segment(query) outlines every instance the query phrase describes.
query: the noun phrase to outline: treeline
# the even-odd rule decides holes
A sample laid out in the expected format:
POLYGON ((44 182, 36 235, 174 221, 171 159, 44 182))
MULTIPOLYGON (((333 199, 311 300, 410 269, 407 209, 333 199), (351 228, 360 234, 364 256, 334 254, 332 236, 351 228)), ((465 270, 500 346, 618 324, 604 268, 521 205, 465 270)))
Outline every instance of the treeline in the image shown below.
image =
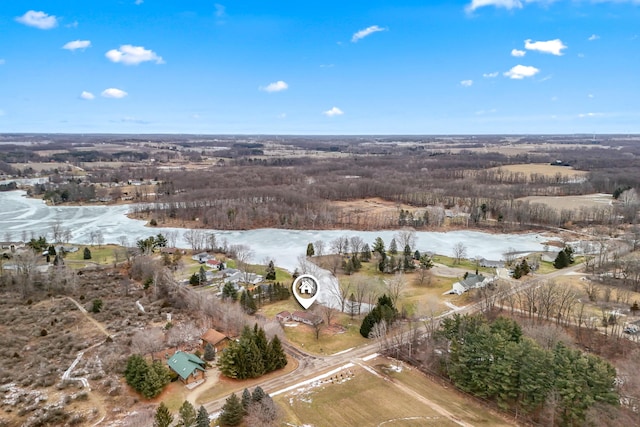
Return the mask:
POLYGON ((619 397, 615 389, 616 371, 609 363, 596 356, 572 349, 559 342, 550 350, 544 349, 527 337, 523 337, 521 328, 514 320, 499 318, 489 324, 483 316, 456 316, 444 319, 436 336, 446 341, 449 351, 442 352, 442 365, 446 374, 458 388, 482 398, 496 401, 501 408, 516 410, 538 422, 544 409, 552 411, 551 425, 583 425, 588 409, 596 405, 617 405, 619 397))

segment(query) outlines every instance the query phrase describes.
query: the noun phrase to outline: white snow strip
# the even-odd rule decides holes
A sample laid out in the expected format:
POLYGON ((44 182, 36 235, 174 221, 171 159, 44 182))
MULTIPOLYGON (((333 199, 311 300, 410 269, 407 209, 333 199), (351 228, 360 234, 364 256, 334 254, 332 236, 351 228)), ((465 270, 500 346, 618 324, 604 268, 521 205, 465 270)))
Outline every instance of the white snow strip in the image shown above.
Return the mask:
POLYGON ((354 349, 353 347, 348 349, 332 354, 334 355, 332 356, 334 356, 346 353, 354 349))
POLYGON ((269 394, 271 397, 294 390, 313 383, 315 382, 334 375, 342 370, 356 366, 352 363, 348 363, 331 371, 321 375, 301 382, 296 384, 277 391, 269 394))
POLYGON ((373 353, 373 354, 366 356, 361 359, 364 361, 368 361, 375 358, 379 356, 379 354, 377 353, 373 353))

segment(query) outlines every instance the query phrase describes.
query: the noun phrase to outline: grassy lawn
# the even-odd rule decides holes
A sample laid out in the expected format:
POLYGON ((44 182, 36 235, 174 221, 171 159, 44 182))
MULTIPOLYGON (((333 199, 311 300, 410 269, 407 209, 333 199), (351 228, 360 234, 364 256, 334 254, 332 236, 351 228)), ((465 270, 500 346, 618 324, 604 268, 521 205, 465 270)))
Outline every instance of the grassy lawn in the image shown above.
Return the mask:
MULTIPOLYGON (((458 263, 455 262, 455 258, 449 257, 442 255, 434 255, 432 262, 442 264, 448 267, 455 268, 465 269, 471 272, 475 272, 476 268, 476 263, 471 260, 463 259, 458 263)), ((494 268, 478 267, 478 273, 494 274, 495 270, 494 268)))
POLYGON ((339 383, 325 382, 315 388, 292 391, 275 397, 275 401, 283 409, 285 422, 297 425, 330 426, 374 426, 385 421, 398 420, 384 425, 393 426, 455 426, 456 424, 444 418, 420 401, 398 391, 393 385, 367 372, 361 368, 352 368, 349 370, 353 375, 347 380, 339 383))
POLYGON ((289 356, 287 356, 288 363, 283 369, 264 375, 258 378, 243 380, 235 380, 220 376, 219 382, 216 385, 202 393, 197 399, 197 404, 200 405, 219 398, 228 396, 233 393, 241 394, 245 388, 253 388, 275 377, 289 373, 296 369, 298 366, 298 362, 289 356))
POLYGON ((112 264, 115 261, 114 250, 119 250, 122 248, 117 245, 109 245, 95 246, 81 245, 76 247, 78 247, 78 251, 71 253, 67 253, 65 256, 65 261, 70 261, 70 266, 81 268, 87 265, 95 264, 106 265, 112 264), (88 247, 91 252, 91 259, 87 260, 84 260, 84 247, 88 247))
POLYGON ((320 331, 319 338, 316 339, 314 327, 302 324, 294 323, 296 326, 285 326, 285 335, 290 342, 310 353, 322 355, 327 355, 332 354, 358 346, 362 344, 369 343, 370 341, 362 337, 359 332, 361 324, 361 318, 355 317, 352 321, 348 315, 339 313, 332 320, 331 327, 327 327, 325 323, 323 323, 320 331))
POLYGON ((278 395, 274 399, 283 410, 285 423, 297 425, 330 426, 371 426, 382 425, 395 427, 432 426, 453 426, 458 425, 432 407, 434 403, 449 412, 458 419, 475 426, 506 426, 510 424, 487 409, 469 400, 451 388, 445 387, 429 379, 417 371, 406 367, 399 374, 387 368, 386 359, 379 358, 373 363, 381 363, 374 368, 383 375, 391 377, 391 381, 376 376, 359 367, 354 367, 342 371, 345 379, 339 381, 323 380, 314 387, 307 387, 278 395))

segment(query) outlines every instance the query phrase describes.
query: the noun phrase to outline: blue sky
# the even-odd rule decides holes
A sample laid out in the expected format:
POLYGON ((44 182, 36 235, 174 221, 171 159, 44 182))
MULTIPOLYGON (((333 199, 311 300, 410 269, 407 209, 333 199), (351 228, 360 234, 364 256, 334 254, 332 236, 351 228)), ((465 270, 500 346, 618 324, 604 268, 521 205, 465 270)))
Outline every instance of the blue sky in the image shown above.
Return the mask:
POLYGON ((262 1, 61 0, 33 1, 18 0, 0 2, 0 132, 148 133, 349 134, 640 133, 640 0, 600 0, 334 1, 262 1))

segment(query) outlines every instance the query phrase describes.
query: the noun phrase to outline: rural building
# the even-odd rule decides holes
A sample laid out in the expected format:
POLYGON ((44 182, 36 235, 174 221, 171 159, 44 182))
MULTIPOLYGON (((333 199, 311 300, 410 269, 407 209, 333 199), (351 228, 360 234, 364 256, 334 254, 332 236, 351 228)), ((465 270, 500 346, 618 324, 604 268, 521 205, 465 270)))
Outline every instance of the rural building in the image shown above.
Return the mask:
POLYGON ((303 323, 311 326, 315 326, 319 324, 323 321, 321 317, 311 313, 300 311, 296 311, 291 315, 291 319, 297 322, 303 323))
POLYGON ((489 268, 504 268, 506 264, 502 261, 498 261, 488 260, 484 258, 480 258, 478 261, 478 265, 482 267, 489 268))
POLYGON ((453 289, 447 293, 460 295, 472 289, 481 288, 493 282, 493 278, 486 278, 480 274, 468 274, 465 278, 453 284, 453 289))
POLYGON ((183 383, 187 384, 204 379, 205 369, 206 363, 198 357, 192 354, 186 353, 178 350, 167 362, 170 369, 177 373, 183 383))
POLYGON ((199 262, 200 264, 204 264, 205 263, 211 258, 212 258, 209 254, 205 252, 201 252, 201 253, 196 254, 191 257, 193 260, 199 262))
POLYGON ((291 313, 287 311, 282 311, 276 315, 276 320, 283 322, 291 320, 291 313))
POLYGON ((229 337, 218 331, 214 329, 208 329, 201 337, 201 344, 204 349, 207 343, 211 344, 215 348, 216 352, 221 351, 228 345, 230 341, 229 337))
POLYGON ((213 268, 219 270, 225 269, 224 268, 224 264, 220 261, 214 258, 211 258, 206 261, 207 268, 208 267, 213 268))

